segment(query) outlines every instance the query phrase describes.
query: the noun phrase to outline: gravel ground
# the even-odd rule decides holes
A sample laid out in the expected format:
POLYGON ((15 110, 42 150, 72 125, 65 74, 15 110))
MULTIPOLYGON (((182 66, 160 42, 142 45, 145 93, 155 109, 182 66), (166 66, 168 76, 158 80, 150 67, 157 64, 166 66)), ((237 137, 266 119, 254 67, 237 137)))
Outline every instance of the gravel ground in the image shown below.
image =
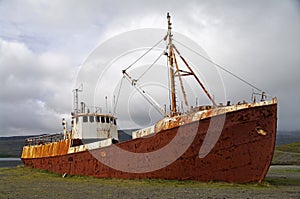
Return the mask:
POLYGON ((144 180, 130 180, 108 179, 98 179, 87 177, 72 177, 62 178, 61 176, 22 167, 15 168, 0 168, 0 198, 92 198, 175 198, 242 198, 300 198, 300 168, 274 167, 271 168, 264 183, 260 184, 237 184, 217 182, 207 183, 191 181, 144 180))

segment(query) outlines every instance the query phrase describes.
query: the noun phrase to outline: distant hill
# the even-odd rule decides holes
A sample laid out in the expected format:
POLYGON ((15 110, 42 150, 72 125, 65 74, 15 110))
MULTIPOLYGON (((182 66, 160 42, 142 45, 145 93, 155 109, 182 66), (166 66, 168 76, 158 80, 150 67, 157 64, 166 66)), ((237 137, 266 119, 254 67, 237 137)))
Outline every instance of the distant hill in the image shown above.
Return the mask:
POLYGON ((19 157, 21 156, 22 148, 23 147, 25 142, 25 138, 30 137, 28 136, 14 136, 12 137, 0 137, 0 157, 19 157))
POLYGON ((277 146, 290 143, 296 142, 300 142, 300 131, 278 131, 277 134, 276 142, 276 146, 277 146))
POLYGON ((120 140, 120 142, 129 140, 132 138, 131 134, 132 136, 132 131, 135 131, 131 129, 127 129, 129 130, 118 130, 119 142, 120 140))

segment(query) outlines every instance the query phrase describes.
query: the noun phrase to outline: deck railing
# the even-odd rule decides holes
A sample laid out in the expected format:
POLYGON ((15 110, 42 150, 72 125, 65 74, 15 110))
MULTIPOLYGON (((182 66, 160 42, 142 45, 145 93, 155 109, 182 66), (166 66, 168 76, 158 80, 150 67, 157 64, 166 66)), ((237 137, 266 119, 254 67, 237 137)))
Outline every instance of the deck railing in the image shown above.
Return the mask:
POLYGON ((64 141, 62 140, 69 139, 71 137, 71 133, 70 131, 65 134, 62 132, 57 133, 53 134, 47 134, 34 137, 30 137, 25 139, 25 146, 37 145, 50 143, 60 141, 64 141))

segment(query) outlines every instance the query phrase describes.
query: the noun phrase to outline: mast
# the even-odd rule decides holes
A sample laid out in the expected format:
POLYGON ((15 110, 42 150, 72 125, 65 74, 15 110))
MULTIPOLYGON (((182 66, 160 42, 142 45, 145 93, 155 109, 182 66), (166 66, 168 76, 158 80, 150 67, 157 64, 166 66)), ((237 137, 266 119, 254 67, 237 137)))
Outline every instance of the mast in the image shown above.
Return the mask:
POLYGON ((172 23, 170 21, 170 17, 169 13, 167 13, 168 27, 168 32, 167 36, 168 42, 168 46, 169 54, 168 52, 169 70, 170 80, 171 98, 171 109, 170 116, 174 116, 175 115, 177 111, 176 106, 176 98, 175 87, 174 72, 173 55, 173 49, 172 40, 171 27, 172 23))
POLYGON ((185 64, 187 68, 188 68, 190 72, 186 72, 188 73, 185 75, 193 75, 196 80, 207 96, 213 104, 214 107, 218 106, 217 105, 213 98, 212 97, 204 86, 201 82, 199 78, 196 75, 185 59, 183 58, 177 48, 173 45, 174 48, 177 53, 185 64))
POLYGON ((167 13, 168 25, 168 32, 167 36, 168 42, 169 55, 168 53, 170 75, 170 79, 171 99, 171 111, 170 115, 173 116, 177 114, 176 104, 176 100, 175 85, 174 77, 177 73, 182 91, 183 96, 184 98, 185 104, 188 109, 188 103, 181 78, 181 76, 192 75, 193 75, 196 80, 207 96, 212 103, 215 108, 217 105, 215 101, 201 82, 192 69, 186 61, 181 55, 177 48, 172 44, 172 40, 171 27, 170 17, 169 13, 167 13), (177 64, 176 57, 175 55, 174 48, 176 52, 180 57, 186 66, 188 68, 189 72, 180 70, 177 64), (176 72, 174 72, 174 60, 175 62, 176 68, 176 72), (183 72, 183 74, 180 73, 183 72))

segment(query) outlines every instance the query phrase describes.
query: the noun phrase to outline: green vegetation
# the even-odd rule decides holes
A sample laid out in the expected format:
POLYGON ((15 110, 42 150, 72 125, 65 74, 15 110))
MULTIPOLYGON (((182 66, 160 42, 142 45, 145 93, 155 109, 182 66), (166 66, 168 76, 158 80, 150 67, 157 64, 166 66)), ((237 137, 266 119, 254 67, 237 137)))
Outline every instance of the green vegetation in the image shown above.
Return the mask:
POLYGON ((97 178, 86 176, 67 176, 66 178, 62 178, 62 175, 52 173, 46 170, 40 170, 29 168, 22 166, 11 168, 0 168, 0 176, 9 176, 9 180, 28 181, 34 182, 41 179, 48 181, 64 182, 69 183, 94 183, 101 184, 106 186, 129 187, 143 187, 147 186, 162 187, 171 187, 194 188, 202 188, 206 187, 221 188, 233 188, 246 189, 269 188, 273 186, 267 182, 261 183, 253 183, 243 184, 220 182, 213 181, 209 182, 202 182, 189 180, 183 181, 175 180, 153 179, 125 179, 97 178))
POLYGON ((273 165, 277 164, 278 165, 300 165, 300 142, 293 142, 295 143, 291 143, 279 146, 276 147, 275 150, 274 156, 272 162, 273 165))
POLYGON ((276 150, 281 151, 293 153, 300 153, 300 142, 293 142, 295 143, 291 143, 279 146, 276 147, 276 150))
POLYGON ((290 168, 287 166, 286 168, 274 169, 270 169, 268 175, 270 176, 265 178, 265 181, 275 186, 300 186, 300 169, 290 168))
POLYGON ((130 180, 122 179, 102 179, 90 177, 78 176, 68 176, 64 178, 60 175, 51 173, 47 171, 27 168, 27 167, 20 166, 12 168, 0 168, 0 198, 278 198, 278 196, 285 198, 299 198, 300 176, 299 170, 287 171, 282 173, 276 170, 269 175, 263 183, 253 183, 243 184, 219 182, 181 181, 175 180, 149 179, 134 179, 130 180), (279 173, 281 177, 276 177, 279 173), (289 175, 293 176, 290 179, 289 175))
POLYGON ((271 169, 270 168, 269 172, 275 172, 286 173, 284 172, 291 173, 299 173, 300 176, 300 169, 276 169, 275 171, 271 169))
POLYGON ((300 186, 300 180, 298 179, 292 179, 276 178, 266 178, 266 180, 264 181, 266 181, 273 185, 274 186, 300 186))
MULTIPOLYGON (((229 188, 249 189, 274 188, 273 184, 274 185, 300 185, 300 180, 294 179, 267 177, 263 183, 248 183, 244 184, 234 183, 220 182, 216 181, 204 182, 189 180, 182 181, 178 180, 151 179, 130 179, 100 178, 96 178, 88 176, 68 176, 64 178, 59 174, 52 173, 46 170, 41 170, 29 168, 22 166, 18 166, 11 168, 0 168, 0 176, 9 177, 10 180, 27 181, 33 182, 37 180, 43 179, 45 181, 50 181, 72 183, 94 183, 101 184, 106 186, 129 187, 149 186, 162 187, 171 187, 194 188, 222 188, 231 189, 229 188)), ((286 172, 291 173, 297 173, 300 177, 300 169, 287 169, 285 170, 276 170, 270 172, 282 173, 286 172)))

